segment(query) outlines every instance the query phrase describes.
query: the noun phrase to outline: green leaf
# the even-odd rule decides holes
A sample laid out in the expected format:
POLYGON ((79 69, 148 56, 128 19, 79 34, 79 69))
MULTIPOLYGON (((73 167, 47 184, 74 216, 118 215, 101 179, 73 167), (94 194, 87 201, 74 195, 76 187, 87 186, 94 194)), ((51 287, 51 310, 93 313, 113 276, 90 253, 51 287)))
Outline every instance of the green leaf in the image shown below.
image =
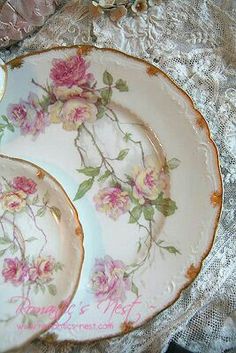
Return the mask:
POLYGON ((46 208, 47 207, 43 206, 39 208, 36 214, 36 216, 42 217, 42 215, 43 217, 46 212, 46 208))
POLYGON ((104 116, 106 109, 103 105, 99 105, 97 108, 98 111, 96 115, 97 118, 100 119, 104 116))
POLYGON ((131 185, 133 181, 133 178, 127 174, 125 174, 127 180, 131 185))
POLYGON ((57 262, 54 266, 54 270, 57 272, 59 270, 63 270, 63 265, 59 262, 57 262))
POLYGON ((154 208, 151 206, 145 206, 143 210, 144 217, 146 220, 151 221, 153 220, 154 212, 154 208))
MULTIPOLYGON (((132 190, 125 190, 128 192, 129 196, 129 197, 132 202, 133 203, 137 205, 139 205, 139 204, 138 200, 134 198, 132 190)), ((127 180, 130 182, 131 183, 133 179, 131 178, 127 180)))
POLYGON ((99 183, 100 182, 104 182, 112 173, 108 170, 106 170, 104 174, 98 178, 99 183))
POLYGON ((37 195, 33 198, 32 203, 33 205, 37 204, 39 200, 39 196, 37 195))
POLYGON ((46 286, 48 287, 47 288, 50 294, 54 296, 57 294, 57 290, 55 285, 54 284, 50 284, 46 286))
POLYGON ((61 219, 61 212, 59 208, 55 206, 51 206, 53 207, 50 207, 50 211, 53 216, 55 216, 58 221, 62 220, 61 219))
POLYGON ((167 162, 167 165, 168 169, 172 170, 173 169, 177 168, 179 166, 180 162, 181 161, 176 158, 173 158, 167 162))
POLYGON ((159 245, 163 243, 164 241, 163 240, 159 240, 157 243, 157 245, 159 245))
POLYGON ((3 245, 8 244, 12 242, 11 239, 6 236, 5 237, 1 237, 0 240, 0 245, 3 245))
POLYGON ((24 241, 30 242, 38 239, 35 237, 31 237, 27 239, 24 241))
POLYGON ((117 160, 123 160, 127 155, 129 151, 128 147, 127 149, 124 149, 119 152, 119 154, 117 158, 117 160))
POLYGON ((47 108, 50 104, 50 98, 51 97, 47 96, 44 95, 40 101, 39 102, 39 103, 43 110, 46 110, 47 108))
POLYGON ((125 142, 128 142, 132 136, 132 134, 130 133, 125 133, 125 134, 123 138, 125 142))
POLYGON ((175 202, 169 198, 163 198, 163 192, 161 192, 158 197, 155 204, 158 211, 162 213, 164 216, 168 216, 172 215, 176 211, 177 207, 175 202))
POLYGON ((76 170, 80 173, 82 173, 86 175, 87 176, 89 176, 94 177, 98 175, 100 171, 100 167, 86 167, 82 169, 80 169, 76 170))
POLYGON ((173 246, 164 246, 166 247, 161 247, 164 249, 168 251, 168 252, 176 255, 177 254, 181 254, 180 251, 173 246))
POLYGON ((105 106, 109 104, 111 100, 112 95, 112 91, 111 88, 105 88, 101 90, 101 91, 102 104, 105 106))
POLYGON ((138 246, 137 253, 141 250, 141 246, 142 246, 140 241, 139 240, 138 246))
POLYGON ((115 178, 112 178, 110 181, 110 186, 113 187, 119 187, 120 185, 115 178))
POLYGON ((8 116, 3 115, 2 114, 1 119, 7 123, 8 125, 9 121, 7 117, 8 116))
POLYGON ((138 289, 136 285, 135 286, 134 282, 132 282, 131 290, 137 297, 138 295, 138 289))
POLYGON ((135 206, 130 212, 130 216, 129 223, 136 223, 139 219, 142 213, 142 208, 139 204, 138 206, 135 206))
POLYGON ((47 190, 43 197, 43 202, 45 205, 49 202, 50 194, 49 196, 49 191, 47 190))
POLYGON ((103 74, 103 83, 107 85, 111 86, 113 82, 113 78, 111 74, 107 71, 106 70, 103 74))
POLYGON ((4 124, 0 124, 0 130, 3 131, 5 129, 6 125, 4 124))
POLYGON ((7 249, 4 249, 0 251, 0 257, 4 255, 4 254, 7 249))
POLYGON ((9 252, 10 250, 12 254, 16 253, 18 250, 18 249, 17 245, 13 243, 9 248, 9 252))
POLYGON ((127 92, 129 90, 128 87, 127 82, 121 79, 120 79, 116 81, 115 86, 120 92, 127 92))
POLYGON ((74 202, 75 201, 83 197, 87 192, 88 191, 90 190, 93 184, 94 180, 94 178, 89 178, 91 179, 86 180, 80 184, 80 185, 76 194, 74 198, 74 202))
POLYGON ((7 126, 7 129, 12 132, 16 131, 15 130, 14 126, 13 125, 9 123, 7 126))

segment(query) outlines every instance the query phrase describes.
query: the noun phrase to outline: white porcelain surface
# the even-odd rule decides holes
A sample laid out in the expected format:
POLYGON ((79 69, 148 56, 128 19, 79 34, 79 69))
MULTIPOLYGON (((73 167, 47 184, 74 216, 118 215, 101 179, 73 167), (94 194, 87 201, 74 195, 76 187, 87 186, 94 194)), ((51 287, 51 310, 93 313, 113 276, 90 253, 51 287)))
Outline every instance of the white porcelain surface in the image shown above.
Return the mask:
POLYGON ((216 149, 210 138, 208 128, 203 118, 195 111, 189 98, 182 92, 163 74, 148 64, 114 51, 93 49, 89 50, 85 47, 54 50, 23 58, 20 67, 14 67, 14 62, 7 65, 14 68, 9 70, 7 90, 0 107, 0 114, 6 115, 15 132, 5 129, 0 151, 9 155, 27 159, 44 168, 60 182, 78 210, 85 236, 85 258, 80 285, 71 305, 59 321, 49 332, 56 334, 58 339, 82 341, 120 334, 139 326, 174 301, 185 286, 193 280, 200 268, 202 260, 210 250, 220 214, 222 189, 216 149))

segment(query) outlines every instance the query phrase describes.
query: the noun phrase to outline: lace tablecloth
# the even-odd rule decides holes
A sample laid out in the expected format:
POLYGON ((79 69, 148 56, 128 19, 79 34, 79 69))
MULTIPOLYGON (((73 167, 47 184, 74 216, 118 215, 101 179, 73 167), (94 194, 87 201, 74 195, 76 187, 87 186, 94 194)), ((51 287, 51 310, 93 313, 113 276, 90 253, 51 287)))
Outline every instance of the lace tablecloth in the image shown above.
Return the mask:
POLYGON ((41 30, 11 49, 1 51, 1 57, 6 60, 29 51, 57 45, 67 45, 85 43, 94 43, 100 47, 113 47, 143 58, 153 63, 171 76, 192 98, 196 106, 208 121, 212 135, 219 149, 224 185, 224 206, 215 244, 196 281, 185 291, 174 305, 160 314, 145 326, 120 338, 105 340, 91 344, 58 344, 37 340, 23 350, 28 353, 57 352, 82 352, 136 353, 143 352, 165 352, 171 339, 194 352, 211 353, 236 352, 236 288, 235 281, 236 253, 235 249, 236 239, 236 142, 236 0, 199 0, 185 1, 176 0, 156 1, 156 5, 149 8, 148 12, 139 16, 123 18, 119 24, 112 23, 107 16, 93 21, 89 18, 86 4, 73 0, 60 2, 65 5, 49 18, 41 30))

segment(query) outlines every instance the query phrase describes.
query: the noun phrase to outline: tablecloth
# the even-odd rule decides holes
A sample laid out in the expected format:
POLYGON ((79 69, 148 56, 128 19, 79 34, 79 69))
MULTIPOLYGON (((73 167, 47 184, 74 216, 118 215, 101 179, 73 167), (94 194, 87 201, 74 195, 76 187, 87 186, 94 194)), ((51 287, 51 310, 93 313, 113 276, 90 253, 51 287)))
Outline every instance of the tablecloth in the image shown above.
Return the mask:
POLYGON ((50 16, 42 28, 20 43, 8 49, 2 50, 0 54, 3 60, 8 60, 20 54, 57 45, 68 45, 85 43, 94 44, 100 47, 112 47, 145 59, 156 65, 172 77, 175 82, 191 96, 196 107, 208 121, 212 136, 219 150, 224 187, 224 205, 215 243, 198 277, 190 287, 184 291, 177 302, 141 328, 122 337, 104 340, 90 344, 59 343, 37 340, 23 350, 28 353, 52 353, 93 352, 126 353, 165 352, 171 339, 194 352, 211 353, 236 352, 236 278, 235 274, 236 262, 236 141, 236 1, 232 0, 177 0, 153 1, 147 12, 137 16, 127 16, 118 23, 114 23, 106 16, 94 20, 89 16, 87 3, 75 0, 67 1, 60 1, 60 6, 54 15, 50 16))

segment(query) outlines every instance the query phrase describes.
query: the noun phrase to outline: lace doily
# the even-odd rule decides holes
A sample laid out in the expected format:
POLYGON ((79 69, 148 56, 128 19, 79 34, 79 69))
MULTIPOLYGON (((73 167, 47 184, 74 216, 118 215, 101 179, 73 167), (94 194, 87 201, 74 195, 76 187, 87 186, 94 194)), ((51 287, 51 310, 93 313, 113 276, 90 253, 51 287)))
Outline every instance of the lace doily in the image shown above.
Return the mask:
POLYGON ((66 1, 65 6, 49 18, 41 30, 13 48, 1 52, 1 57, 6 60, 28 51, 58 45, 66 45, 95 42, 98 47, 113 47, 147 60, 157 65, 177 82, 192 98, 196 106, 208 121, 212 135, 219 149, 224 185, 224 207, 214 247, 206 260, 197 280, 183 293, 178 301, 143 327, 125 336, 93 343, 80 345, 65 343, 58 344, 37 340, 23 351, 28 353, 57 352, 93 352, 125 353, 130 352, 165 352, 171 339, 194 352, 210 353, 233 352, 236 347, 236 292, 235 277, 236 257, 235 253, 236 231, 236 105, 236 2, 232 0, 201 0, 185 1, 173 0, 159 1, 156 6, 150 7, 148 12, 138 17, 124 17, 119 24, 112 23, 108 17, 103 17, 92 23, 88 15, 87 7, 76 0, 66 1))

